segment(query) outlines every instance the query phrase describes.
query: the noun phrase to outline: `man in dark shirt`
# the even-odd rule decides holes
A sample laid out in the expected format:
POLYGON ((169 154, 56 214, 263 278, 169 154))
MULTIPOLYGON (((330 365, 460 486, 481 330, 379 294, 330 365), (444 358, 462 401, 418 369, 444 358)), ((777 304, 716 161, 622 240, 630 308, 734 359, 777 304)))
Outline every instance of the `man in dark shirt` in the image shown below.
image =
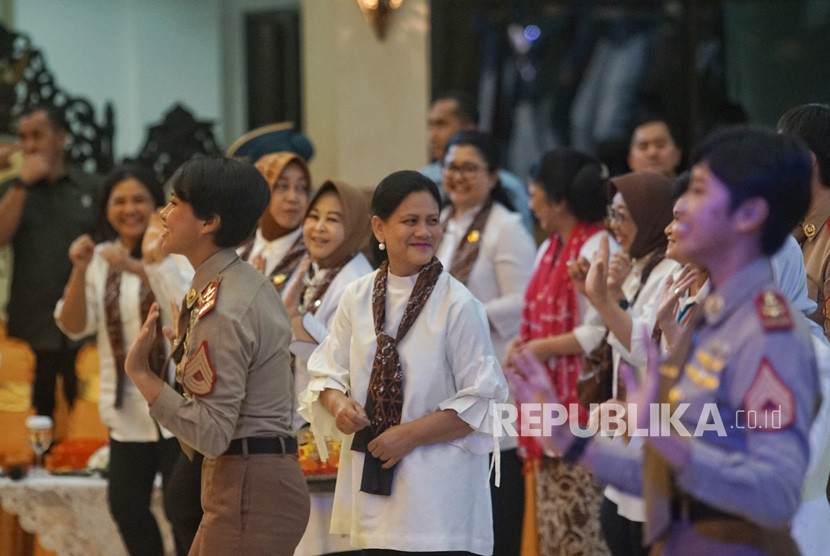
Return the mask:
POLYGON ((61 110, 49 105, 41 105, 29 110, 20 117, 18 125, 23 162, 19 177, 0 184, 0 245, 12 244, 13 250, 13 270, 8 308, 8 335, 29 342, 37 357, 33 402, 38 414, 51 415, 54 409, 56 376, 62 375, 65 396, 71 408, 76 395, 75 358, 77 348, 57 328, 53 316, 55 304, 61 296, 71 270, 71 263, 67 254, 70 243, 81 234, 94 232, 100 200, 99 181, 94 176, 67 166, 64 149, 69 131, 61 110))

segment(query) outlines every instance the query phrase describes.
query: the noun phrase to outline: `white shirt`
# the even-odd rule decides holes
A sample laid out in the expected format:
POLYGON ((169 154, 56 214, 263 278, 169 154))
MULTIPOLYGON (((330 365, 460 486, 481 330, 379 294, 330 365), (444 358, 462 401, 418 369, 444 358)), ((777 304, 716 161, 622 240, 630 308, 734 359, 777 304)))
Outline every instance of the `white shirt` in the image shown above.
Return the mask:
MULTIPOLYGON (((636 368, 643 371, 647 363, 647 344, 651 341, 651 335, 656 319, 656 313, 660 292, 666 279, 681 267, 678 263, 671 259, 663 259, 654 267, 641 290, 640 285, 645 260, 636 261, 622 285, 623 293, 628 300, 633 299, 639 288, 640 292, 636 300, 627 311, 632 320, 630 351, 625 349, 622 344, 610 331, 607 340, 612 349, 613 367, 612 397, 617 398, 618 371, 621 358, 626 360, 636 368)), ((640 522, 645 521, 645 510, 643 498, 625 493, 612 486, 607 486, 604 492, 605 496, 617 504, 617 512, 628 519, 640 522)), ((642 437, 633 437, 630 441, 632 445, 642 445, 642 437)))
MULTIPOLYGON (((411 329, 398 345, 404 376, 403 423, 443 409, 453 409, 475 432, 455 441, 418 447, 402 459, 396 468, 391 497, 360 493, 364 454, 351 451, 352 434, 344 438, 335 494, 331 532, 350 534, 353 546, 410 551, 467 551, 479 554, 493 553, 491 500, 488 483, 488 456, 493 446, 493 404, 507 399, 507 386, 490 341, 484 309, 463 285, 444 271, 411 329)), ((326 436, 341 437, 330 414, 318 403, 319 394, 326 388, 339 389, 364 405, 376 347, 371 301, 375 272, 353 282, 345 291, 333 321, 331 332, 307 362, 312 380, 300 399, 300 412, 310 423, 318 441, 326 436)), ((394 337, 416 277, 388 276, 386 332, 394 337)))
MULTIPOLYGON (((320 304, 315 313, 307 312, 303 317, 303 327, 318 344, 324 340, 329 334, 329 328, 340 300, 346 287, 356 279, 373 271, 370 263, 362 253, 357 253, 349 262, 345 264, 334 278, 323 296, 320 304)), ((310 353, 309 348, 314 349, 305 342, 299 342, 295 339, 289 348, 295 356, 294 383, 295 395, 293 405, 294 409, 292 418, 295 430, 305 425, 306 421, 299 416, 297 412, 299 395, 306 389, 309 382, 309 377, 306 365, 310 353)))
MULTIPOLYGON (((499 203, 494 203, 480 240, 479 254, 471 270, 466 285, 473 295, 483 303, 491 328, 491 338, 497 357, 502 361, 505 355, 507 343, 519 333, 525 291, 532 275, 536 248, 534 240, 521 224, 520 214, 508 210, 499 203)), ((461 217, 448 220, 449 210, 443 211, 442 220, 447 221, 446 232, 436 255, 448 271, 458 245, 466 233, 480 207, 476 207, 464 213, 461 217)))
POLYGON ((281 237, 271 241, 266 240, 262 235, 261 230, 257 228, 253 245, 247 260, 252 262, 256 256, 262 256, 265 260, 265 275, 269 276, 278 263, 283 259, 302 232, 302 226, 299 226, 297 229, 281 237))
MULTIPOLYGON (((104 297, 109 266, 100 253, 102 248, 110 243, 103 243, 96 246, 92 259, 86 271, 86 327, 76 335, 60 328, 70 339, 80 339, 95 333, 100 365, 100 379, 99 412, 102 423, 110 429, 110 437, 121 442, 146 442, 158 440, 157 424, 150 416, 147 403, 129 378, 125 380, 122 405, 119 409, 115 408, 116 373, 115 362, 107 329, 104 297)), ((185 265, 170 255, 158 264, 144 265, 150 284, 162 282, 166 285, 161 292, 154 292, 160 307, 163 326, 173 326, 167 295, 173 296, 175 304, 179 305, 189 287, 192 271, 187 275, 189 264, 185 265), (151 273, 155 279, 149 280, 151 273)), ((136 275, 125 271, 121 276, 119 304, 126 353, 138 335, 143 322, 140 310, 139 294, 142 280, 136 275)), ((63 304, 63 299, 59 299, 54 313, 57 324, 61 328, 58 318, 63 304)), ((173 436, 169 431, 162 429, 163 438, 169 438, 173 436)))

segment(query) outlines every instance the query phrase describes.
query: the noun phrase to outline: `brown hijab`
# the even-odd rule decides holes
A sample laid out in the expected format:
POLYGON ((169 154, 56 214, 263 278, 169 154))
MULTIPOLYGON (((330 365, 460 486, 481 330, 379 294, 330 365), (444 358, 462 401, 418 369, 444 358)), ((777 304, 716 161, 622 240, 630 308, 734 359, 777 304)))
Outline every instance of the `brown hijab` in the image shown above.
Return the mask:
MULTIPOLYGON (((304 173, 308 184, 308 191, 310 195, 311 181, 309 169, 304 159, 293 152, 282 151, 265 155, 258 160, 255 165, 268 184, 269 190, 273 191, 282 173, 289 164, 294 163, 298 164, 304 173)), ((270 209, 266 208, 259 221, 259 228, 266 240, 271 241, 290 233, 294 229, 285 229, 274 220, 270 213, 270 209)))
POLYGON ((672 219, 673 202, 671 197, 672 183, 670 179, 660 174, 652 172, 633 172, 611 179, 609 189, 609 201, 617 192, 621 194, 637 227, 637 233, 629 253, 632 258, 640 258, 659 248, 665 249, 667 240, 663 231, 672 219))
POLYGON ((345 231, 344 241, 325 259, 317 262, 323 268, 329 268, 342 265, 358 252, 368 239, 370 231, 370 223, 371 219, 368 200, 366 194, 361 190, 342 181, 328 180, 322 184, 310 202, 306 217, 321 195, 328 192, 334 191, 338 196, 343 208, 343 223, 345 231))

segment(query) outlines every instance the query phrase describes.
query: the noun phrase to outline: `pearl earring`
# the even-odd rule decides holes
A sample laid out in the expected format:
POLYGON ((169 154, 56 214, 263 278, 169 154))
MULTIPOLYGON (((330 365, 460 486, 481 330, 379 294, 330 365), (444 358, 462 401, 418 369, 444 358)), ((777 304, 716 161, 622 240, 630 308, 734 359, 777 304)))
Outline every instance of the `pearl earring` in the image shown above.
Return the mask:
POLYGON ((386 246, 384 242, 379 242, 378 248, 380 249, 378 250, 384 251, 386 248, 386 246))

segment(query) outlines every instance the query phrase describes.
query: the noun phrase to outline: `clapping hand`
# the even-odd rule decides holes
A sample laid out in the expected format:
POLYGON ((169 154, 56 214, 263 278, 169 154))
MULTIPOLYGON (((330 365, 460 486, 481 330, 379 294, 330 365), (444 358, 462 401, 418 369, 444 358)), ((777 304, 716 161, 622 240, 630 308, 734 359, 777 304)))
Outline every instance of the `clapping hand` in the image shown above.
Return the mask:
POLYGON ((74 267, 81 271, 85 271, 92 259, 95 247, 93 240, 88 234, 83 234, 75 239, 70 245, 68 255, 74 267))
MULTIPOLYGON (((505 372, 511 394, 515 399, 520 409, 522 404, 562 404, 548 376, 546 367, 531 353, 526 350, 520 350, 513 355, 511 368, 505 372)), ((541 436, 535 437, 545 451, 552 453, 563 453, 567 451, 574 439, 567 423, 560 425, 553 425, 550 430, 543 430, 541 436)))

